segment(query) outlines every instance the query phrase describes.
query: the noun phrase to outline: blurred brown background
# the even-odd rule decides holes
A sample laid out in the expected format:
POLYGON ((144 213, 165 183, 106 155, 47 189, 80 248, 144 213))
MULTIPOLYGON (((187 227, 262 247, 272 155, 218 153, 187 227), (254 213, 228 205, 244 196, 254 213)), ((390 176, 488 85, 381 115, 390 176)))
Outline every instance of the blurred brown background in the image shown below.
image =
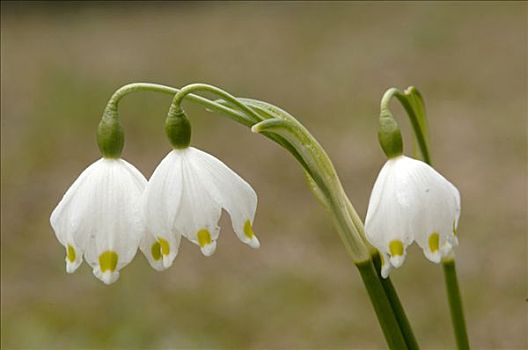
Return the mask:
MULTIPOLYGON (((384 348, 385 344, 359 277, 325 214, 305 186, 302 171, 289 154, 266 139, 226 119, 187 105, 194 126, 193 144, 220 158, 252 184, 260 197, 255 227, 263 246, 255 252, 237 241, 226 218, 222 218, 223 232, 216 255, 205 259, 196 247, 185 241, 171 270, 155 273, 140 254, 122 273, 118 283, 105 287, 85 264, 73 275, 65 274, 63 249, 49 226, 49 214, 78 174, 99 156, 94 132, 105 103, 115 89, 126 83, 140 81, 159 82, 179 87, 196 81, 216 84, 236 95, 262 99, 283 107, 304 123, 327 149, 358 212, 364 216, 371 187, 385 159, 375 140, 380 97, 388 87, 417 86, 425 96, 430 124, 433 157, 437 168, 460 189, 463 197, 458 268, 473 348, 527 348, 526 280, 527 276, 526 225, 527 3, 149 3, 47 4, 2 2, 1 34, 2 118, 2 344, 5 349, 259 348, 292 349, 384 348)), ((391 274, 423 348, 454 348, 441 268, 428 262, 417 248, 412 248, 405 266, 391 274)), ((170 98, 146 93, 126 97, 120 108, 126 132, 124 158, 136 165, 147 177, 170 148, 162 129, 170 98)), ((394 111, 409 131, 402 110, 394 103, 394 111)))

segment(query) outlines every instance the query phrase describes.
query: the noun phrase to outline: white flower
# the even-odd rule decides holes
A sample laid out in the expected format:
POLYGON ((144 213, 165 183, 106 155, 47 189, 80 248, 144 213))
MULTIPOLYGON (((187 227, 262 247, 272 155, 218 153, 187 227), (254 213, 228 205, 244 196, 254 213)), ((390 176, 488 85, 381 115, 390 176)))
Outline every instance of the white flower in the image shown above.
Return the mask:
POLYGON ((131 261, 135 255, 141 238, 145 233, 144 224, 141 219, 140 202, 141 195, 146 185, 146 179, 135 167, 121 159, 107 159, 103 158, 95 162, 85 169, 67 191, 62 199, 51 215, 50 222, 60 243, 66 248, 66 269, 68 273, 74 272, 82 262, 82 256, 92 266, 94 275, 107 284, 115 282, 119 276, 119 271, 131 261))
POLYGON ((447 180, 430 166, 425 163, 402 155, 388 160, 379 173, 371 195, 366 217, 365 228, 367 238, 380 252, 382 259, 382 277, 387 277, 391 268, 401 266, 405 257, 407 247, 415 240, 422 249, 426 257, 431 261, 438 263, 442 258, 452 254, 453 249, 458 243, 456 236, 456 230, 460 213, 460 196, 458 190, 447 180))
MULTIPOLYGON (((207 256, 214 253, 219 233, 218 221, 223 207, 229 213, 234 231, 240 240, 253 248, 258 248, 260 244, 252 229, 257 202, 257 197, 252 187, 218 159, 193 147, 188 147, 183 149, 174 149, 163 159, 154 172, 148 183, 144 196, 145 219, 148 230, 154 233, 160 243, 163 267, 169 267, 177 253, 181 235, 200 246, 202 253, 207 256)), ((146 255, 149 247, 141 246, 146 255)))

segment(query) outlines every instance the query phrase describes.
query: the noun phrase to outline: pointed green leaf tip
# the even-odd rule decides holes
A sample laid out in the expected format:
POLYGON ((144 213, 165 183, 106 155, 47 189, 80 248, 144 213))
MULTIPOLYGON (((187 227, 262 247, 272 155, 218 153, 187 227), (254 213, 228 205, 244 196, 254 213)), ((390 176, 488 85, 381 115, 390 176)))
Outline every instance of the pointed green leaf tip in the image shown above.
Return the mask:
POLYGON ((166 119, 165 126, 165 130, 168 138, 174 148, 179 149, 186 148, 189 146, 191 137, 191 125, 183 110, 179 109, 175 107, 171 106, 170 110, 166 119))
POLYGON ((403 153, 403 145, 401 133, 398 125, 388 110, 382 111, 379 121, 380 125, 378 133, 378 139, 382 149, 388 158, 393 158, 398 156, 403 153))
POLYGON ((107 107, 99 124, 97 130, 97 143, 101 153, 104 158, 114 158, 112 159, 120 158, 124 145, 124 133, 117 112, 116 108, 107 107))

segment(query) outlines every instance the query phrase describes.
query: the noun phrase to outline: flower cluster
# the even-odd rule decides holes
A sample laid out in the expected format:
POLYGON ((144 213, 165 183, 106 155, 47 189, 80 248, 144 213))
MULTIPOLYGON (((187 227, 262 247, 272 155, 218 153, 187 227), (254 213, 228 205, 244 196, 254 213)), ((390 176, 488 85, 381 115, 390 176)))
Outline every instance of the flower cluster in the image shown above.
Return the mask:
POLYGON ((50 221, 57 237, 66 250, 66 272, 73 273, 80 265, 84 258, 93 269, 94 275, 108 285, 119 279, 119 271, 132 261, 139 247, 153 268, 160 270, 170 267, 177 254, 182 236, 199 246, 203 254, 208 256, 214 253, 220 229, 217 225, 223 208, 231 217, 233 228, 240 240, 253 248, 258 248, 260 244, 252 229, 258 198, 252 187, 218 159, 193 147, 172 150, 157 167, 149 181, 132 165, 122 159, 102 158, 85 169, 67 191, 53 212, 50 221))

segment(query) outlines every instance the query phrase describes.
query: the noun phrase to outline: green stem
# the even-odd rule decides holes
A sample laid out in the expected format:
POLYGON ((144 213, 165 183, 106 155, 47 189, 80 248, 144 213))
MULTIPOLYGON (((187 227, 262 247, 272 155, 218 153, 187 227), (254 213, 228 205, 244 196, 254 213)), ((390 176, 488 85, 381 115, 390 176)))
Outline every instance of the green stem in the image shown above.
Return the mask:
POLYGON ((375 310, 379 322, 388 345, 390 349, 410 349, 407 344, 403 336, 399 326, 398 321, 394 315, 394 311, 386 295, 386 292, 378 275, 374 266, 373 261, 370 259, 366 261, 356 264, 375 310))
POLYGON ((373 257, 374 265, 380 279, 383 287, 388 298, 406 342, 407 346, 410 350, 418 350, 419 346, 415 337, 409 321, 406 315, 405 311, 396 291, 389 277, 387 278, 383 278, 380 273, 381 269, 381 262, 380 257, 377 252, 373 257))
POLYGON ((455 261, 452 259, 443 260, 443 267, 447 293, 448 297, 454 331, 456 339, 457 347, 460 350, 469 350, 470 348, 463 309, 461 296, 456 272, 455 261))
MULTIPOLYGON (((202 91, 214 94, 231 103, 237 107, 243 112, 245 116, 249 116, 250 118, 251 125, 258 122, 262 120, 259 114, 258 114, 252 109, 240 101, 235 97, 228 93, 223 90, 211 85, 199 83, 197 84, 190 84, 182 88, 174 97, 171 106, 175 110, 181 109, 181 104, 184 98, 186 98, 189 94, 189 100, 192 92, 202 91)), ((248 126, 250 124, 244 123, 248 126)), ((246 120, 248 118, 243 118, 246 120)), ((199 96, 193 95, 197 97, 199 96)))
POLYGON ((388 110, 389 103, 392 97, 396 97, 402 105, 406 111, 408 115, 419 147, 423 158, 426 163, 430 164, 431 160, 430 155, 427 144, 427 138, 424 130, 425 126, 423 122, 421 124, 420 120, 421 116, 418 115, 409 101, 406 94, 396 88, 392 88, 387 90, 382 98, 381 103, 381 110, 388 110))
MULTIPOLYGON (((119 101, 125 96, 131 93, 147 91, 156 92, 172 95, 176 95, 181 90, 175 88, 159 84, 145 83, 131 83, 123 86, 114 92, 114 93, 107 104, 107 108, 117 111, 119 101)), ((225 115, 234 120, 247 126, 251 126, 253 122, 247 119, 244 114, 218 103, 197 95, 189 94, 188 99, 193 102, 201 105, 207 109, 213 111, 225 114, 225 115)))

